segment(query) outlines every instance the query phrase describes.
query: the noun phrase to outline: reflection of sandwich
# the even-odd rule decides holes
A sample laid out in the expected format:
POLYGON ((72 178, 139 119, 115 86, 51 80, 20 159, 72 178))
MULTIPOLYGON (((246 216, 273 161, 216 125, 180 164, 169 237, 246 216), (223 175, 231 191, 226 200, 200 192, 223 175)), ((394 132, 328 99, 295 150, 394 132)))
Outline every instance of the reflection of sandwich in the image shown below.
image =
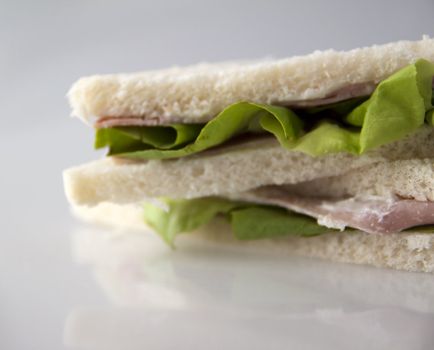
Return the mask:
MULTIPOLYGON (((141 203, 150 198, 159 198, 145 204, 144 221, 171 244, 178 233, 193 231, 209 223, 217 216, 225 217, 235 237, 242 241, 268 239, 293 252, 337 260, 421 271, 434 271, 434 239, 431 234, 434 221, 434 121, 432 94, 434 70, 434 40, 426 38, 417 42, 401 42, 344 52, 327 51, 283 60, 246 64, 203 65, 128 75, 97 76, 80 79, 72 88, 69 95, 74 114, 90 123, 95 116, 96 148, 108 147, 110 157, 67 170, 64 175, 67 195, 78 211, 88 218, 128 225, 142 215, 141 203)), ((228 236, 219 225, 220 236, 228 236)))
POLYGON ((192 338, 196 348, 217 349, 234 347, 233 331, 241 335, 236 341, 238 349, 253 349, 286 348, 319 349, 326 348, 341 349, 354 348, 354 339, 358 339, 357 348, 390 349, 424 348, 423 344, 431 344, 434 324, 434 279, 424 274, 404 273, 326 262, 318 263, 309 259, 275 254, 260 254, 208 244, 200 244, 188 234, 179 242, 180 249, 174 255, 152 235, 125 234, 121 236, 112 232, 85 229, 74 232, 73 238, 75 259, 81 264, 89 265, 111 305, 102 307, 80 307, 70 311, 65 323, 64 336, 66 344, 75 349, 136 349, 140 348, 169 349, 175 344, 190 344, 192 338), (176 329, 175 336, 168 337, 161 329, 176 329), (404 324, 413 327, 407 332, 397 332, 404 324), (209 342, 217 333, 219 342, 209 342))
POLYGON ((405 273, 380 269, 370 269, 363 266, 352 266, 325 261, 320 264, 307 258, 273 253, 234 249, 195 239, 194 235, 186 235, 176 244, 180 247, 174 255, 154 234, 119 233, 100 229, 78 229, 72 237, 74 257, 77 263, 89 265, 99 285, 113 305, 130 307, 149 306, 165 309, 176 309, 191 308, 192 304, 203 307, 212 305, 219 310, 241 310, 284 315, 291 313, 310 313, 320 309, 331 310, 349 306, 353 309, 366 310, 382 308, 434 313, 434 279, 425 274, 405 273), (258 285, 259 280, 261 284, 261 293, 252 293, 258 285))

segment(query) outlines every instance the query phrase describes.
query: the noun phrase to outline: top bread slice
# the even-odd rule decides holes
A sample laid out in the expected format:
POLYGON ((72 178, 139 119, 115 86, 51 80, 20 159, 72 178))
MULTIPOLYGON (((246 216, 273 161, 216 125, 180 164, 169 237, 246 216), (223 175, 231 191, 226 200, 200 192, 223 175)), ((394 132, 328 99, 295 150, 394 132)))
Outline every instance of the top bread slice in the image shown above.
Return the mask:
POLYGON ((345 52, 330 50, 284 59, 244 64, 239 63, 201 64, 184 68, 174 67, 169 69, 130 74, 106 75, 99 75, 82 78, 74 84, 68 94, 73 114, 88 123, 99 117, 138 117, 155 124, 184 123, 203 123, 211 119, 230 104, 245 100, 260 103, 287 105, 300 101, 325 98, 348 86, 363 84, 377 84, 401 68, 421 58, 434 62, 434 39, 426 37, 419 41, 403 41, 382 45, 356 49, 345 52))

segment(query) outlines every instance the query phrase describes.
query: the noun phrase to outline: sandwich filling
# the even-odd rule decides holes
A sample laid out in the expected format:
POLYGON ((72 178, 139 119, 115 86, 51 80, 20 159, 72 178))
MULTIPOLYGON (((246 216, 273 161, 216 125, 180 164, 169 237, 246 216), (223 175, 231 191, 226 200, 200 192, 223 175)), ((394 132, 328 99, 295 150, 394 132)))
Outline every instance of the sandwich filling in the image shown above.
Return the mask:
MULTIPOLYGON (((314 157, 332 153, 345 152, 359 155, 391 142, 399 140, 427 125, 434 126, 433 91, 434 64, 421 59, 397 72, 377 85, 368 83, 342 90, 331 96, 320 100, 295 102, 289 106, 260 104, 244 101, 229 106, 206 124, 194 124, 148 125, 142 118, 130 117, 115 118, 101 117, 96 124, 95 148, 108 147, 110 156, 136 160, 161 159, 173 159, 190 156, 248 138, 263 137, 275 137, 283 148, 306 153, 314 157)), ((249 192, 222 197, 210 197, 186 200, 161 199, 161 205, 145 204, 145 219, 170 245, 178 233, 191 231, 205 224, 218 215, 224 215, 230 222, 235 236, 240 239, 268 238, 288 234, 310 236, 347 228, 352 228, 375 234, 393 233, 421 225, 434 224, 434 202, 400 198, 360 197, 335 199, 304 197, 287 192, 283 186, 267 186, 249 192)))
POLYGON ((236 196, 245 200, 236 200, 219 197, 210 197, 186 200, 161 199, 161 204, 146 203, 144 212, 145 220, 168 244, 173 245, 174 240, 178 234, 192 231, 208 223, 218 215, 224 217, 230 224, 235 237, 242 240, 269 238, 287 235, 310 236, 341 231, 345 229, 358 229, 371 234, 379 234, 394 233, 413 228, 417 228, 417 232, 433 232, 434 216, 434 202, 392 198, 369 197, 363 198, 350 198, 338 200, 333 200, 321 198, 309 198, 297 196, 285 192, 281 186, 269 186, 236 196))
POLYGON ((101 118, 96 125, 95 148, 109 147, 109 155, 133 159, 171 159, 193 155, 224 144, 233 139, 248 135, 252 136, 267 135, 275 137, 284 148, 303 152, 315 156, 341 152, 361 154, 385 144, 401 139, 426 124, 433 125, 432 96, 434 65, 426 60, 420 60, 402 69, 380 83, 370 96, 353 98, 335 103, 304 107, 297 103, 294 108, 245 102, 236 103, 228 107, 206 124, 180 124, 149 126, 132 126, 140 122, 141 118, 101 118))

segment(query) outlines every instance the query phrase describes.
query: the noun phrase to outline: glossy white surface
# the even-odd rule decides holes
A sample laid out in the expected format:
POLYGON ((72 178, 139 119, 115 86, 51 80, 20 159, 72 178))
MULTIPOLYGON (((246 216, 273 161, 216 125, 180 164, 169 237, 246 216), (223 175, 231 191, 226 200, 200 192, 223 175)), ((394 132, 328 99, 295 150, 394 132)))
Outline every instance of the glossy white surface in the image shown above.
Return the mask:
POLYGON ((172 253, 155 237, 131 233, 120 235, 79 224, 70 214, 63 192, 61 169, 96 158, 102 154, 91 151, 92 132, 75 120, 67 118, 69 111, 64 95, 71 83, 81 75, 100 72, 130 71, 210 60, 292 55, 330 47, 341 49, 404 38, 417 39, 424 33, 432 35, 433 2, 375 1, 294 2, 280 1, 207 1, 196 3, 187 0, 150 2, 130 1, 21 1, 0 1, 0 97, 2 117, 0 144, 1 169, 0 182, 0 349, 173 349, 278 349, 432 349, 434 345, 434 276, 336 264, 287 256, 277 256, 186 242, 172 253))
POLYGON ((434 280, 431 275, 405 273, 357 266, 342 265, 296 257, 276 256, 224 248, 210 244, 186 242, 175 251, 170 251, 153 236, 132 233, 124 235, 93 230, 83 230, 74 233, 74 249, 76 260, 91 266, 96 279, 113 305, 112 307, 78 307, 73 309, 67 318, 65 332, 66 343, 81 348, 103 349, 134 348, 141 346, 156 348, 179 344, 186 348, 195 344, 211 349, 231 348, 260 349, 266 348, 327 349, 390 349, 429 348, 434 343, 434 280))

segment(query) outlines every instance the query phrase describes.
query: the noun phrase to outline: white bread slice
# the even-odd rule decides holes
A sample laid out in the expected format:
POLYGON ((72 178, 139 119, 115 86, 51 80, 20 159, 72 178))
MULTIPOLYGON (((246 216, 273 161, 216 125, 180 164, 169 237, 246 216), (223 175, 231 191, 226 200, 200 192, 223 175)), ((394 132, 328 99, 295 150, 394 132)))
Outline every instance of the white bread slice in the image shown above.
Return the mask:
POLYGON ((434 201, 434 158, 428 159, 420 159, 402 160, 376 163, 360 168, 352 170, 340 176, 321 178, 293 185, 286 186, 289 191, 295 194, 306 196, 315 196, 331 198, 337 198, 369 195, 383 197, 399 196, 398 197, 414 199, 420 201, 434 201))
MULTIPOLYGON (((109 201, 116 203, 126 203, 137 202, 149 197, 169 196, 173 198, 188 198, 241 192, 264 185, 274 184, 278 185, 299 183, 322 177, 336 176, 361 167, 376 163, 399 159, 426 158, 432 157, 434 146, 434 129, 426 126, 418 132, 396 142, 378 148, 361 156, 356 156, 345 153, 332 154, 321 157, 312 157, 301 152, 289 151, 283 148, 273 139, 268 138, 236 146, 222 148, 182 159, 161 161, 157 160, 137 162, 131 161, 120 161, 110 157, 68 169, 64 173, 64 183, 67 196, 71 203, 82 205, 94 205, 100 202, 109 201)), ((416 161, 419 166, 424 166, 426 161, 416 161)))
POLYGON ((264 103, 288 105, 295 101, 324 98, 345 87, 357 84, 377 83, 421 57, 434 62, 434 39, 426 37, 419 41, 404 41, 341 52, 331 50, 285 59, 246 64, 203 64, 182 68, 175 67, 170 69, 131 74, 107 75, 99 75, 82 78, 74 84, 68 94, 73 114, 90 123, 93 117, 138 117, 163 123, 178 122, 205 122, 231 104, 243 100, 264 103))
MULTIPOLYGON (((381 267, 387 267, 402 270, 424 272, 434 272, 434 234, 424 233, 414 233, 404 232, 395 234, 379 235, 368 234, 359 231, 331 233, 309 238, 290 236, 273 240, 269 239, 253 241, 239 241, 234 238, 227 223, 220 219, 215 219, 212 223, 192 233, 179 235, 179 242, 186 236, 193 236, 198 239, 202 238, 212 240, 221 244, 235 246, 239 249, 257 249, 263 251, 287 254, 294 254, 308 256, 340 262, 371 265, 381 267)), ((139 205, 120 205, 106 202, 94 207, 73 207, 75 214, 85 221, 112 226, 121 229, 130 229, 142 231, 147 234, 152 234, 143 221, 143 208, 139 205)))

